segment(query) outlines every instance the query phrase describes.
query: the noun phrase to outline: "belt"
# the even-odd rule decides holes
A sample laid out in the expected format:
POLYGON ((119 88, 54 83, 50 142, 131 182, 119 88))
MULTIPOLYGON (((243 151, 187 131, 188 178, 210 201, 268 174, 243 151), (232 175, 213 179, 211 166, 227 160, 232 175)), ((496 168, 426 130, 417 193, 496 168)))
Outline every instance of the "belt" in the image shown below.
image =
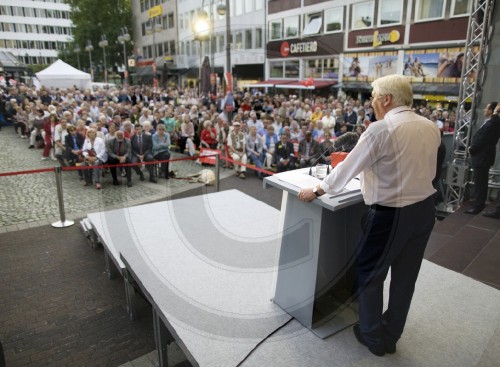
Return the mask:
POLYGON ((396 207, 391 207, 385 206, 378 204, 372 204, 371 206, 370 204, 370 209, 377 211, 393 211, 397 209, 396 207))

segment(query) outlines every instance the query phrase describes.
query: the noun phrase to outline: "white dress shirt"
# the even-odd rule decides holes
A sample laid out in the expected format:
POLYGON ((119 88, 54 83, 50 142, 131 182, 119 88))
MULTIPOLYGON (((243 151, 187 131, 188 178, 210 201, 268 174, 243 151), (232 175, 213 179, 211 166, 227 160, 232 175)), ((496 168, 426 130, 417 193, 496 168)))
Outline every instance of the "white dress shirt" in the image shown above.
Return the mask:
POLYGON ((367 205, 378 204, 391 207, 403 207, 423 200, 436 192, 431 183, 436 174, 437 152, 441 140, 439 130, 431 121, 412 112, 409 107, 404 106, 392 109, 385 115, 384 119, 371 124, 367 130, 362 134, 357 144, 342 163, 337 166, 321 183, 321 188, 326 192, 332 194, 339 194, 346 184, 359 174, 362 194, 367 205))

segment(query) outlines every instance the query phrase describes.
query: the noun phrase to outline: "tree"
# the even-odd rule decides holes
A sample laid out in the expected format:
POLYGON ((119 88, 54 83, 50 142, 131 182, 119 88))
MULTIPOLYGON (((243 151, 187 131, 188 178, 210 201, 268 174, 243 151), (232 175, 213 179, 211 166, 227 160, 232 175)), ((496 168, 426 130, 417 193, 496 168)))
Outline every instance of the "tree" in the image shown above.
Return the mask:
POLYGON ((85 49, 88 40, 90 40, 94 48, 92 52, 92 59, 95 75, 99 68, 95 66, 103 63, 103 51, 98 45, 102 35, 105 35, 108 41, 108 47, 106 47, 106 58, 108 69, 116 63, 120 65, 123 63, 123 46, 119 44, 117 40, 123 27, 125 27, 132 36, 132 23, 131 0, 65 0, 63 1, 71 6, 70 17, 73 24, 73 44, 70 44, 66 51, 59 50, 59 58, 78 68, 77 57, 74 51, 77 45, 80 47, 80 63, 82 68, 89 68, 89 56, 85 49))

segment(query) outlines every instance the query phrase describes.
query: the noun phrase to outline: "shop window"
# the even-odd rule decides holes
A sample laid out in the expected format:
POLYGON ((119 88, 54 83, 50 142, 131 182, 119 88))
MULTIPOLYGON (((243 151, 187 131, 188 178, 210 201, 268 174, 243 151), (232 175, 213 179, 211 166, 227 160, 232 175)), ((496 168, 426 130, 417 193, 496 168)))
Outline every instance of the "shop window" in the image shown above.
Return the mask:
POLYGON ((322 76, 322 60, 318 59, 313 59, 311 60, 306 60, 304 63, 305 68, 304 69, 304 77, 307 78, 313 77, 314 78, 321 78, 322 76))
POLYGON ((453 0, 452 3, 452 10, 451 12, 452 16, 458 16, 469 15, 471 11, 472 1, 473 0, 453 0))
POLYGON ((322 18, 321 13, 314 13, 316 14, 311 14, 306 16, 306 25, 303 31, 303 36, 312 35, 318 34, 320 32, 322 24, 322 18))
POLYGON ((281 61, 277 61, 279 62, 269 62, 270 72, 270 77, 273 78, 283 78, 283 62, 281 61))
POLYGON ((373 27, 374 1, 368 1, 370 2, 359 3, 352 6, 352 29, 358 29, 369 28, 373 27))
POLYGON ((343 7, 336 7, 338 8, 327 9, 324 14, 325 22, 325 32, 327 33, 331 32, 340 31, 343 29, 343 16, 344 11, 343 7))
POLYGON ((299 60, 288 60, 286 61, 285 62, 285 78, 299 78, 299 74, 300 62, 299 60))
POLYGON ((325 59, 323 61, 323 78, 330 79, 338 79, 339 75, 338 76, 339 68, 339 58, 337 57, 331 57, 333 58, 325 59))
POLYGON ((281 18, 280 20, 270 21, 270 39, 273 40, 277 40, 282 39, 282 23, 281 18))
POLYGON ((402 22, 402 15, 403 3, 399 0, 382 0, 380 3, 379 24, 380 26, 391 24, 397 24, 402 22))
POLYGON ((444 17, 444 10, 445 0, 416 0, 416 19, 421 20, 436 19, 444 17))
POLYGON ((285 38, 293 38, 298 37, 299 31, 299 15, 295 16, 284 18, 284 26, 285 38))

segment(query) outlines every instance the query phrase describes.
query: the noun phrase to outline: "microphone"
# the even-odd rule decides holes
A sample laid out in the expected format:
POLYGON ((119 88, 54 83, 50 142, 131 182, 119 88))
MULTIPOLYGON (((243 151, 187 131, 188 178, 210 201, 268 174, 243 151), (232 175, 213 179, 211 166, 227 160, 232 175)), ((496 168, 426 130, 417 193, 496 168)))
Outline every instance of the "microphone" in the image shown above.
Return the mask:
POLYGON ((336 151, 339 151, 350 152, 354 147, 357 143, 359 139, 359 135, 357 133, 353 132, 347 132, 337 138, 334 142, 334 147, 336 151))

